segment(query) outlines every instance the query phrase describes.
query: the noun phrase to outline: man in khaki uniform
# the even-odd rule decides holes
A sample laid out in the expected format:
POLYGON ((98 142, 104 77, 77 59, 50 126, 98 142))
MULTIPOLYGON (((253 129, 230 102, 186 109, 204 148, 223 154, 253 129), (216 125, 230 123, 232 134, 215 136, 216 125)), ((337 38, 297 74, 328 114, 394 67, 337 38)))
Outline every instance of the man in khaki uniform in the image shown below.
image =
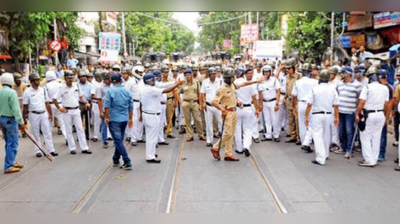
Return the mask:
MULTIPOLYGON (((178 92, 176 89, 166 94, 167 95, 166 108, 166 112, 167 126, 166 130, 167 134, 167 138, 175 138, 172 134, 172 123, 173 125, 172 119, 175 112, 175 108, 178 106, 179 98, 178 92)), ((169 78, 169 68, 165 65, 162 69, 163 76, 161 82, 166 83, 176 81, 172 78, 169 78)))
POLYGON ((237 117, 236 107, 237 103, 236 96, 236 91, 238 88, 258 83, 261 83, 263 79, 261 78, 257 81, 248 81, 240 83, 236 85, 234 84, 235 70, 231 68, 227 68, 224 72, 223 79, 224 77, 224 82, 221 87, 217 90, 216 95, 212 103, 214 107, 221 111, 224 120, 223 124, 223 128, 222 138, 217 141, 214 145, 211 150, 212 154, 215 159, 220 160, 219 147, 221 143, 221 147, 225 147, 225 161, 238 161, 240 160, 232 155, 232 143, 236 127, 237 117))
POLYGON ((182 106, 183 110, 185 119, 186 128, 187 136, 188 134, 187 142, 193 141, 193 129, 191 125, 191 116, 193 116, 194 123, 200 140, 204 141, 206 140, 204 136, 203 128, 200 119, 199 114, 200 110, 199 105, 200 83, 196 80, 193 79, 192 71, 189 69, 184 72, 186 81, 181 87, 181 92, 182 90, 184 101, 183 99, 182 106))
MULTIPOLYGON (((26 89, 30 87, 30 84, 22 83, 22 76, 20 73, 16 72, 13 75, 14 79, 14 83, 15 83, 12 88, 13 89, 17 92, 18 99, 21 110, 22 112, 23 106, 22 100, 23 96, 23 92, 24 93, 26 89)), ((26 138, 26 136, 24 132, 21 132, 22 138, 26 138)), ((23 118, 24 120, 28 118, 23 118)))
POLYGON ((285 66, 288 75, 287 78, 286 86, 285 103, 287 107, 288 111, 289 125, 290 134, 291 138, 285 142, 288 143, 295 143, 299 145, 301 145, 300 137, 298 131, 298 120, 294 112, 296 108, 295 107, 293 100, 292 92, 294 85, 295 82, 302 77, 302 75, 298 73, 295 72, 295 59, 289 59, 287 64, 285 66))

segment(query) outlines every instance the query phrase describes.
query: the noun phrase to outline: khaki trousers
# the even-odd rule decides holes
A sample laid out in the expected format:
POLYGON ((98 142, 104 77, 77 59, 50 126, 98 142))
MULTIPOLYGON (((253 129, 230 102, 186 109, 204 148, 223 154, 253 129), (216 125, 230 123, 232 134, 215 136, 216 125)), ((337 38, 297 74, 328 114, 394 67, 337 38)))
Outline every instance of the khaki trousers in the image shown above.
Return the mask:
POLYGON ((233 156, 232 155, 232 146, 234 135, 236 130, 237 116, 237 112, 229 112, 226 117, 224 125, 223 130, 222 138, 217 141, 214 145, 213 147, 214 149, 218 149, 221 140, 221 148, 225 146, 225 157, 233 156))

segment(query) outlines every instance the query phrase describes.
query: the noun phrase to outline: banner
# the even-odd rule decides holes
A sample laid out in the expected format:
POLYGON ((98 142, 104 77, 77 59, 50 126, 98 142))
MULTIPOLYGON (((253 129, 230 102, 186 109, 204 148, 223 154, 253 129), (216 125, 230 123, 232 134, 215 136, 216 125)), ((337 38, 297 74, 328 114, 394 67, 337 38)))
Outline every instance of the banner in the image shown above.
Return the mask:
POLYGON ((339 39, 340 43, 343 48, 351 48, 351 36, 341 36, 339 39))
POLYGON ((100 61, 103 62, 115 62, 119 60, 119 56, 118 51, 112 50, 102 50, 100 56, 101 54, 100 61))
POLYGON ((350 15, 350 18, 348 24, 348 30, 358 30, 371 27, 373 26, 372 19, 372 14, 369 12, 364 15, 350 15))
POLYGON ((383 12, 374 15, 374 28, 377 29, 393 26, 399 25, 400 23, 400 12, 383 12))
POLYGON ((244 44, 253 42, 258 40, 259 38, 259 33, 258 24, 246 24, 241 26, 241 36, 240 40, 242 45, 244 44))
POLYGON ((117 33, 106 32, 102 32, 100 33, 99 34, 99 49, 102 50, 114 50, 119 52, 120 51, 121 43, 121 34, 117 33))
POLYGON ((224 39, 223 42, 223 49, 228 50, 226 49, 231 49, 232 47, 232 40, 228 39, 224 39))
POLYGON ((106 21, 111 24, 111 25, 116 26, 117 16, 118 15, 114 12, 106 12, 106 21))
POLYGON ((275 40, 271 41, 255 41, 253 45, 252 56, 253 54, 253 59, 266 59, 268 58, 274 60, 277 58, 282 58, 283 52, 283 45, 281 40, 275 40))

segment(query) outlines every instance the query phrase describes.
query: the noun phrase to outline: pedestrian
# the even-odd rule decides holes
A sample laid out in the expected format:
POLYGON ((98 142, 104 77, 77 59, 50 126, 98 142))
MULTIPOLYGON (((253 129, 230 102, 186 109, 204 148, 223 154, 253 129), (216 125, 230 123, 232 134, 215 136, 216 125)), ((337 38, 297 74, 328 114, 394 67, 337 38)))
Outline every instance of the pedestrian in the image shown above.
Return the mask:
POLYGON ((331 137, 332 125, 339 126, 339 113, 338 108, 339 98, 336 90, 330 85, 328 83, 330 75, 328 70, 323 69, 320 74, 319 85, 313 88, 311 92, 308 96, 306 113, 304 118, 306 126, 312 125, 312 134, 315 147, 315 151, 316 157, 312 162, 313 164, 325 166, 326 160, 329 156, 329 147, 332 139, 331 137), (309 118, 311 112, 312 116, 311 123, 310 125, 309 118), (332 119, 332 114, 334 114, 334 119, 332 119))
POLYGON ((146 133, 146 161, 149 163, 159 163, 162 161, 157 158, 156 151, 156 147, 158 140, 159 128, 160 124, 161 106, 161 98, 162 94, 167 93, 173 91, 177 87, 183 83, 179 79, 174 85, 168 88, 164 89, 159 88, 155 86, 156 82, 156 77, 151 73, 144 75, 143 80, 145 84, 144 88, 141 89, 140 96, 142 116, 140 119, 144 122, 146 133))
POLYGON ((360 137, 362 145, 362 153, 365 161, 360 162, 358 166, 368 167, 372 167, 376 166, 379 157, 380 147, 380 141, 383 127, 387 123, 388 115, 389 95, 389 91, 387 87, 379 83, 379 71, 375 66, 371 66, 367 71, 367 75, 370 82, 361 91, 359 99, 360 99, 356 113, 356 123, 364 123, 359 117, 362 110, 365 121, 365 130, 360 126, 360 137))
MULTIPOLYGON (((58 156, 58 154, 54 149, 52 133, 51 127, 51 123, 53 118, 52 111, 49 102, 51 101, 45 88, 39 86, 40 84, 40 77, 37 73, 32 73, 29 78, 31 85, 23 94, 23 117, 29 119, 31 126, 31 132, 36 141, 41 145, 40 132, 43 134, 45 142, 45 147, 48 152, 53 156, 58 156)), ((39 148, 35 146, 35 153, 38 158, 42 157, 43 155, 39 148)), ((25 124, 27 123, 25 119, 25 124)))
POLYGON ((0 127, 2 131, 5 143, 5 152, 4 173, 7 174, 18 172, 23 168, 23 165, 15 162, 17 156, 18 150, 19 137, 18 128, 25 134, 26 129, 21 112, 18 97, 16 91, 12 90, 12 86, 14 85, 14 79, 12 73, 3 73, 0 78, 2 86, 0 90, 0 105, 2 105, 0 108, 0 127))
MULTIPOLYGON (((389 98, 387 116, 389 119, 390 117, 393 106, 393 97, 394 93, 393 86, 389 84, 387 79, 388 75, 387 71, 385 69, 381 69, 377 72, 379 72, 380 83, 388 88, 389 94, 389 98)), ((379 163, 385 161, 386 156, 387 138, 387 123, 385 123, 382 130, 380 146, 380 151, 378 159, 379 163)))
POLYGON ((355 133, 355 114, 357 107, 358 100, 360 93, 362 89, 362 85, 358 81, 354 79, 353 70, 348 66, 344 66, 342 69, 342 74, 343 80, 338 84, 337 88, 339 99, 339 133, 341 149, 334 150, 334 153, 339 154, 345 154, 344 158, 349 159, 352 155, 352 144, 355 133))
POLYGON ((216 118, 218 125, 218 132, 221 132, 222 122, 221 116, 221 112, 217 108, 212 105, 212 102, 218 89, 222 84, 223 80, 217 78, 217 73, 215 68, 210 68, 209 74, 209 78, 205 79, 203 82, 200 93, 200 99, 202 108, 205 112, 206 130, 206 135, 207 147, 211 147, 214 139, 214 121, 216 118))
POLYGON ((74 55, 71 53, 70 52, 69 57, 67 61, 67 65, 69 69, 76 69, 78 64, 79 64, 79 62, 75 57, 74 59, 74 55))
POLYGON ((90 108, 90 104, 86 100, 85 95, 75 82, 73 84, 74 74, 71 70, 67 70, 64 75, 65 81, 58 92, 53 98, 53 102, 58 110, 63 113, 62 117, 65 125, 67 136, 67 140, 68 146, 72 155, 76 155, 76 145, 73 137, 72 130, 73 126, 75 126, 77 135, 78 136, 79 144, 83 154, 92 154, 88 147, 83 128, 81 116, 79 108, 80 100, 88 110, 90 108), (57 103, 61 102, 62 106, 57 103))
POLYGON ((365 75, 366 70, 364 66, 363 65, 359 65, 354 68, 354 71, 355 77, 357 80, 362 86, 363 87, 369 83, 369 81, 367 77, 365 75))
POLYGON ((272 75, 272 70, 271 66, 267 65, 262 68, 263 82, 258 85, 259 102, 262 107, 262 123, 264 126, 264 139, 261 141, 271 141, 274 139, 275 142, 280 142, 280 138, 281 126, 279 123, 278 117, 279 105, 281 94, 280 90, 281 86, 279 80, 272 75))
POLYGON ((200 120, 200 113, 201 108, 199 105, 200 85, 199 81, 193 80, 192 70, 188 69, 184 72, 186 81, 180 88, 183 93, 183 99, 182 106, 184 114, 186 127, 187 137, 187 142, 193 141, 193 128, 191 124, 191 118, 193 118, 197 133, 201 141, 206 141, 204 136, 202 124, 200 120))
POLYGON ((398 147, 399 137, 399 132, 400 114, 398 108, 398 104, 400 96, 400 84, 399 86, 400 80, 400 69, 396 69, 395 73, 396 75, 396 80, 397 80, 394 86, 395 93, 394 94, 394 100, 393 104, 394 110, 393 114, 394 118, 394 127, 395 137, 395 141, 393 144, 393 146, 398 147))
POLYGON ((236 90, 242 87, 262 82, 262 78, 256 81, 250 81, 242 82, 238 84, 234 84, 236 72, 233 68, 226 68, 223 76, 224 80, 224 84, 217 90, 216 95, 213 101, 213 106, 220 110, 222 115, 223 120, 223 131, 222 136, 213 146, 211 150, 212 154, 214 158, 220 160, 220 155, 219 151, 220 147, 225 147, 225 154, 224 161, 238 161, 240 160, 232 155, 232 143, 235 133, 236 126, 237 120, 237 107, 236 90))
POLYGON ((110 79, 113 85, 106 94, 106 98, 104 106, 105 110, 105 123, 109 126, 112 137, 114 141, 115 149, 114 154, 112 158, 114 167, 118 167, 120 164, 120 160, 122 156, 124 164, 119 168, 126 170, 132 170, 132 164, 128 154, 124 145, 124 136, 126 127, 133 128, 133 105, 132 94, 126 89, 122 86, 122 75, 118 72, 113 71, 110 75, 110 79))
POLYGON ((64 72, 62 68, 62 65, 60 64, 58 64, 55 72, 57 80, 58 79, 63 78, 64 74, 64 72))

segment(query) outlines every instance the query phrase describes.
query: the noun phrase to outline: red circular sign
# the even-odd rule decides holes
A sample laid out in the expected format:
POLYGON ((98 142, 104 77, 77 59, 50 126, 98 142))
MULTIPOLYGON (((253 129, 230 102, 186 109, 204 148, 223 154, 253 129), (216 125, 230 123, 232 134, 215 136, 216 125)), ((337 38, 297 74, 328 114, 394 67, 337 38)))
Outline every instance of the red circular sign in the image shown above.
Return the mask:
POLYGON ((52 41, 50 44, 49 43, 51 49, 58 52, 61 51, 62 47, 61 42, 57 40, 52 41))

